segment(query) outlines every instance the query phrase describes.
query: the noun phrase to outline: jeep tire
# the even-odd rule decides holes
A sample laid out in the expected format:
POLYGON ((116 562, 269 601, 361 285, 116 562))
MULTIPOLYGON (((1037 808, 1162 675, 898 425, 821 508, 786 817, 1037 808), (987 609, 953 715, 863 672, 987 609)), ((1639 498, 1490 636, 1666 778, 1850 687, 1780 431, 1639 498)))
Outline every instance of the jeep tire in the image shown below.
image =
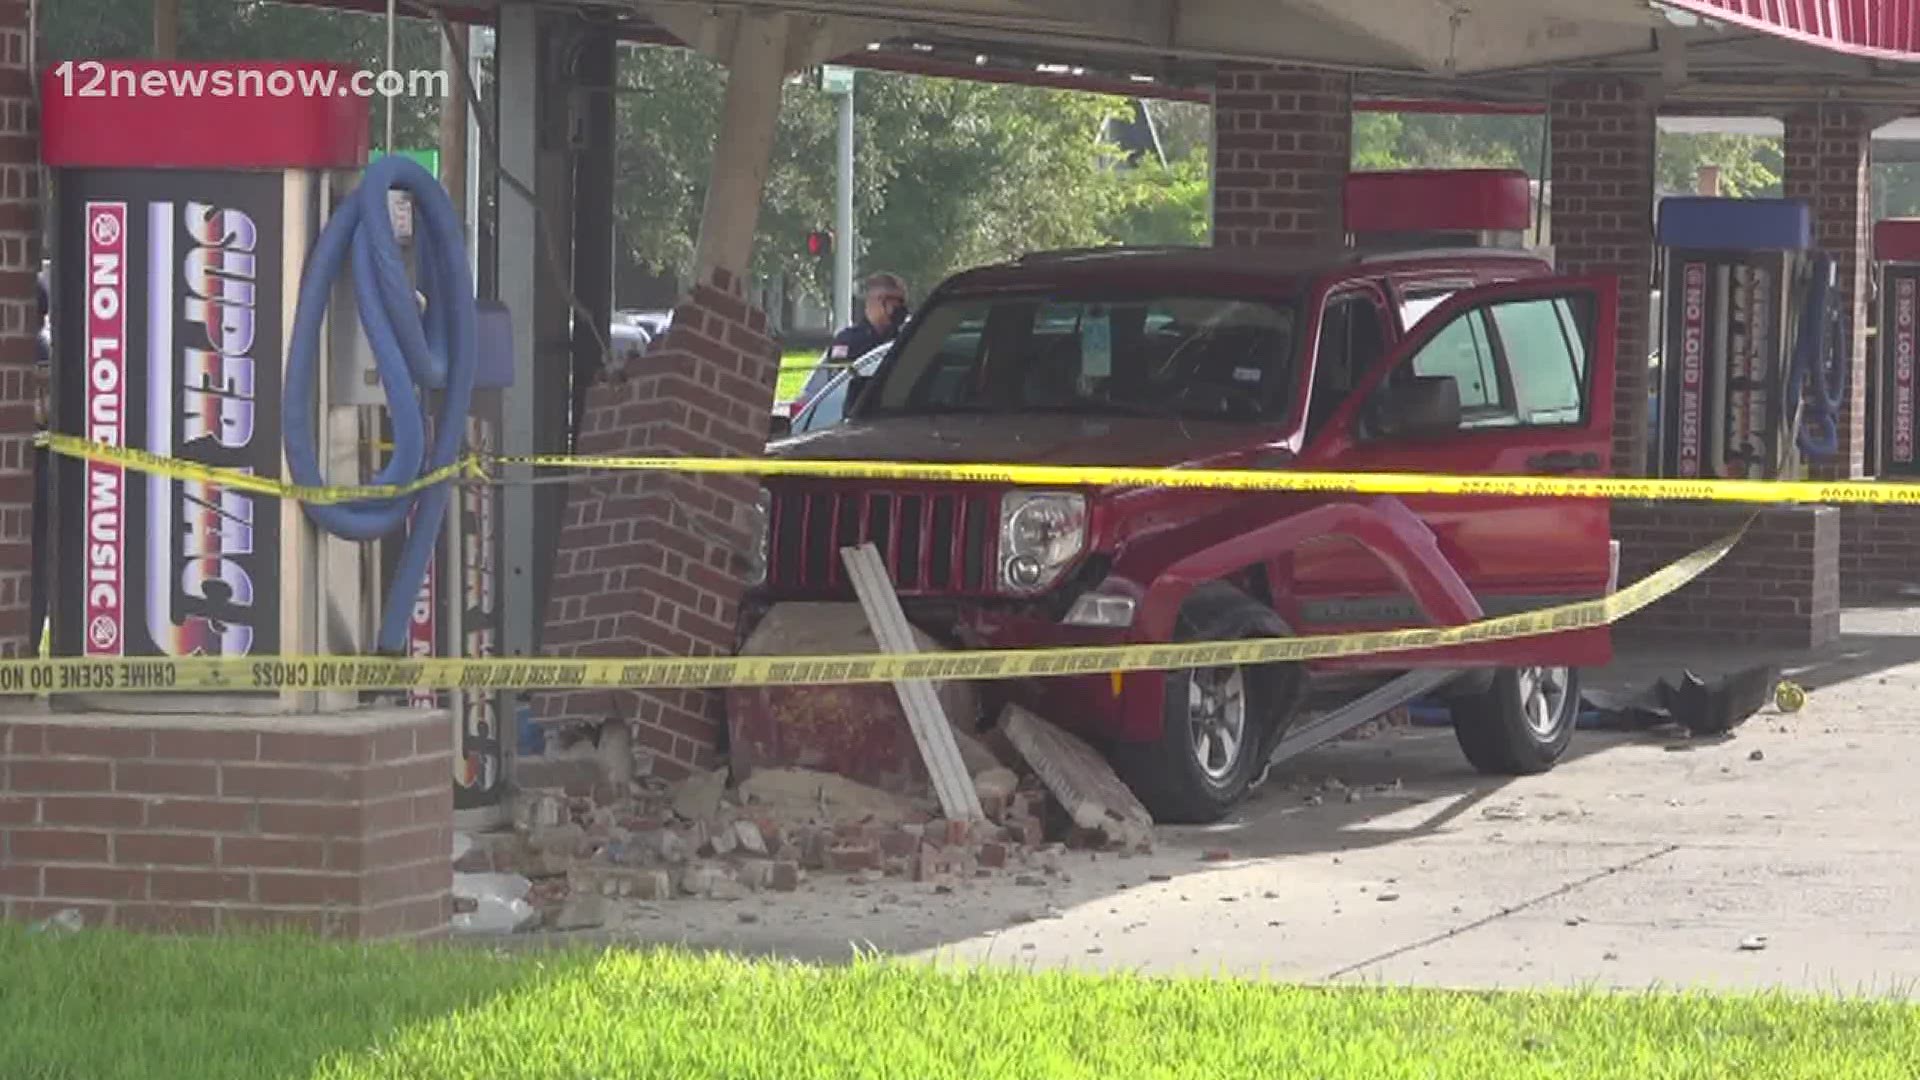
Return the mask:
MULTIPOLYGON (((1160 824, 1203 824, 1220 820, 1242 800, 1264 766, 1280 710, 1286 707, 1287 668, 1244 665, 1168 672, 1166 676, 1161 737, 1151 742, 1113 744, 1109 754, 1118 772, 1160 824)), ((1237 591, 1223 601, 1216 591, 1210 603, 1190 603, 1182 609, 1175 639, 1182 641, 1224 641, 1270 635, 1271 612, 1237 591)))
POLYGON ((1451 711, 1456 738, 1471 765, 1484 774, 1509 776, 1541 774, 1551 769, 1565 752, 1574 734, 1580 699, 1578 670, 1570 668, 1499 669, 1484 690, 1452 702, 1451 711))

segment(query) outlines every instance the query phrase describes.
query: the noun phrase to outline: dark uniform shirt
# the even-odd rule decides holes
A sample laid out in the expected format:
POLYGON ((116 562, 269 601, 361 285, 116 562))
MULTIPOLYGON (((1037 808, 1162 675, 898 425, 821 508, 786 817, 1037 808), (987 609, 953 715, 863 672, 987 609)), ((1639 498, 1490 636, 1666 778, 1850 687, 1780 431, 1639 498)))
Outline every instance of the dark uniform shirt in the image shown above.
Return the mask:
POLYGON ((836 334, 820 366, 811 371, 795 402, 796 410, 822 390, 843 367, 859 359, 875 348, 892 341, 898 335, 898 323, 890 323, 886 329, 877 328, 863 318, 859 322, 847 327, 836 334))

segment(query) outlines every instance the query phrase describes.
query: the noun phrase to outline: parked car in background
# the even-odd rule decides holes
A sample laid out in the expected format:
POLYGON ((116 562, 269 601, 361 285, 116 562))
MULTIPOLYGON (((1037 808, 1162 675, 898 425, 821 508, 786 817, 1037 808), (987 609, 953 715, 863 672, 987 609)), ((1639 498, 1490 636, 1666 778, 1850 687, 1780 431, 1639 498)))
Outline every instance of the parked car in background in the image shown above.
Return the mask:
POLYGON ((830 427, 842 421, 855 380, 873 377, 888 353, 891 342, 877 347, 845 366, 827 369, 831 374, 811 396, 803 396, 793 408, 784 431, 776 424, 776 438, 797 437, 830 427))

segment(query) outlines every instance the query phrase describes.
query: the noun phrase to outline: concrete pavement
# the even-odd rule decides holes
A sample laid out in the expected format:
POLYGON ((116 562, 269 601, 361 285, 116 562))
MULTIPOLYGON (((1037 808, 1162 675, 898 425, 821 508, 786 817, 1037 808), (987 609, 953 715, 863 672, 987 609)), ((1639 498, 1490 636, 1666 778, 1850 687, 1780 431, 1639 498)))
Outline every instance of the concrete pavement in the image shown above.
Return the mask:
MULTIPOLYGON (((905 882, 821 882, 796 895, 755 897, 735 904, 671 903, 628 909, 617 937, 828 960, 846 958, 856 945, 906 955, 1160 973, 1222 971, 1308 981, 1416 983, 1468 987, 1542 985, 1784 987, 1901 994, 1920 977, 1920 793, 1920 611, 1849 611, 1839 647, 1789 666, 1813 694, 1804 711, 1781 717, 1770 706, 1729 739, 1710 743, 1581 731, 1570 758, 1546 777, 1493 781, 1470 772, 1446 729, 1414 729, 1323 749, 1276 778, 1234 821, 1206 829, 1163 829, 1156 855, 1130 858, 1068 853, 1057 866, 960 886, 950 894, 905 882)), ((1594 680, 1617 688, 1688 663, 1707 672, 1754 661, 1668 648, 1627 657, 1594 680)))

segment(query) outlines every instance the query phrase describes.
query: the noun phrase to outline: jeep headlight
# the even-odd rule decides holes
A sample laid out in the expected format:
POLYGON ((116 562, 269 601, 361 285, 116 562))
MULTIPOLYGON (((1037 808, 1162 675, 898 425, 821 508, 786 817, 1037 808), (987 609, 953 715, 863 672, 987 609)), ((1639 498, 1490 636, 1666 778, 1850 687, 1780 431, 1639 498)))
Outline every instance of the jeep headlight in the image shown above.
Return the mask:
POLYGON ((1086 499, 1079 494, 1012 491, 1002 499, 1000 525, 999 578, 1002 588, 1017 593, 1034 593, 1051 585, 1070 562, 1082 552, 1086 542, 1086 499))

